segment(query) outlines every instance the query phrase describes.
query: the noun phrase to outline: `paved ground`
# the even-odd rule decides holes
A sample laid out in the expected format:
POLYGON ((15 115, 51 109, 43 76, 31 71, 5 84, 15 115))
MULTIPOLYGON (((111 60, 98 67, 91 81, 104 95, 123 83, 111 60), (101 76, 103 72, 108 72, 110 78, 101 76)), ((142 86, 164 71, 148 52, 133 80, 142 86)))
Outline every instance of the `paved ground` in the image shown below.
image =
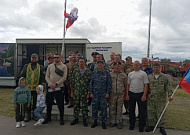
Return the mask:
MULTIPOLYGON (((152 133, 145 133, 147 132, 140 133, 138 132, 138 128, 135 128, 134 131, 130 131, 128 130, 128 126, 124 126, 123 129, 120 130, 115 127, 113 128, 107 127, 106 131, 102 129, 100 125, 97 127, 93 129, 90 126, 91 122, 88 127, 84 128, 81 122, 77 125, 73 126, 70 126, 68 120, 63 126, 59 125, 59 122, 55 120, 45 125, 38 126, 36 127, 32 125, 36 122, 35 121, 31 121, 26 123, 26 127, 17 128, 15 127, 16 123, 14 118, 0 116, 0 135, 58 135, 62 134, 67 135, 122 135, 120 134, 125 135, 150 135, 154 133, 150 132, 152 133)), ((167 129, 166 132, 167 130, 168 135, 190 135, 190 132, 183 131, 179 131, 167 129)), ((155 135, 162 135, 159 133, 159 129, 156 129, 158 130, 153 134, 155 135)))

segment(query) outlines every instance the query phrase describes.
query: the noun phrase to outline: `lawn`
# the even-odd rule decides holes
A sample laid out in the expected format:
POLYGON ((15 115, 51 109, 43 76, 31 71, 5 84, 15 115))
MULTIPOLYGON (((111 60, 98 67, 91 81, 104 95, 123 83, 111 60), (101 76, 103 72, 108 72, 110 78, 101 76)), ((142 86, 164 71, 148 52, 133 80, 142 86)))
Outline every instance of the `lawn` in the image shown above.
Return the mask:
MULTIPOLYGON (((166 128, 174 129, 179 130, 186 130, 190 131, 190 94, 189 94, 184 90, 180 88, 179 88, 174 96, 174 99, 169 105, 166 112, 166 128)), ((12 88, 0 88, 0 116, 3 116, 14 117, 15 114, 12 102, 12 97, 14 89, 12 88)))

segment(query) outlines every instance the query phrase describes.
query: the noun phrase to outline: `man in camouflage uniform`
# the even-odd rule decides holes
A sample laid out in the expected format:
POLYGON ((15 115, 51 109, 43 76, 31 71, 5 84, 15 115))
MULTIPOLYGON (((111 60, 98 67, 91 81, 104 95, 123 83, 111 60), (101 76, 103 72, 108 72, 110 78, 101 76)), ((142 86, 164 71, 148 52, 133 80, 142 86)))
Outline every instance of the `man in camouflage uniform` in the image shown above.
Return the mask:
MULTIPOLYGON (((34 111, 36 107, 37 94, 36 91, 36 86, 40 84, 44 84, 45 82, 45 75, 44 66, 43 66, 39 64, 38 63, 38 55, 34 53, 34 54, 31 55, 31 63, 24 65, 24 66, 21 72, 21 77, 25 77, 26 79, 26 83, 27 87, 31 90, 31 98, 33 103, 32 104, 29 109, 26 110, 27 115, 27 119, 24 121, 26 122, 31 120, 31 108, 32 106, 32 110, 34 111)), ((34 121, 36 119, 33 113, 33 117, 34 121)))
POLYGON ((111 80, 109 72, 106 70, 104 70, 104 62, 103 60, 99 60, 97 63, 97 69, 99 70, 95 70, 92 74, 90 83, 89 88, 90 92, 90 96, 92 99, 92 117, 94 121, 94 122, 91 126, 91 128, 95 128, 98 124, 97 122, 98 118, 98 106, 100 102, 101 114, 102 128, 105 129, 106 129, 106 127, 105 123, 107 120, 107 98, 109 98, 109 95, 111 87, 111 80))
POLYGON ((122 63, 120 54, 116 54, 114 58, 114 60, 111 64, 109 68, 109 70, 110 72, 114 70, 114 63, 117 62, 121 62, 121 69, 124 73, 125 71, 125 65, 126 64, 122 63))
MULTIPOLYGON (((69 71, 67 81, 68 84, 66 84, 70 86, 68 90, 69 95, 70 95, 71 91, 71 87, 70 83, 72 76, 72 72, 73 74, 74 69, 78 68, 77 57, 76 53, 75 55, 74 53, 72 56, 72 61, 68 66, 68 73, 69 71)), ((69 96, 69 98, 70 106, 69 104, 68 108, 72 108, 73 106, 73 98, 69 96)))
POLYGON ((120 129, 122 128, 122 116, 123 104, 125 92, 126 92, 127 76, 121 69, 121 62, 116 62, 118 63, 114 63, 114 69, 110 74, 112 83, 112 87, 110 95, 109 109, 110 117, 110 127, 114 127, 116 124, 119 130, 120 129))
POLYGON ((75 118, 70 124, 70 125, 74 125, 78 123, 78 119, 80 111, 80 104, 82 104, 82 108, 83 122, 84 127, 87 127, 88 125, 86 120, 88 116, 87 99, 87 97, 89 97, 88 89, 90 81, 91 75, 91 71, 87 68, 85 68, 86 58, 84 56, 80 56, 78 61, 79 65, 79 68, 76 68, 73 72, 71 82, 72 89, 71 96, 75 95, 74 96, 73 98, 74 100, 74 118, 75 118))
MULTIPOLYGON (((132 61, 132 57, 128 56, 124 59, 126 60, 125 67, 125 71, 126 75, 127 75, 134 70, 133 67, 132 61)), ((125 100, 124 101, 124 106, 126 110, 127 111, 122 114, 124 115, 128 115, 129 113, 129 101, 125 100)))
MULTIPOLYGON (((153 73, 148 76, 149 82, 149 89, 147 99, 148 118, 148 128, 144 131, 148 132, 153 131, 154 127, 156 124, 166 104, 166 98, 168 94, 169 100, 170 101, 174 100, 171 97, 172 93, 172 89, 170 83, 168 79, 164 74, 160 72, 160 64, 158 63, 154 63, 153 66, 153 73)), ((165 117, 163 116, 159 124, 158 123, 158 127, 160 127, 160 132, 163 134, 161 135, 166 135, 165 128, 164 130, 164 125, 165 117)))

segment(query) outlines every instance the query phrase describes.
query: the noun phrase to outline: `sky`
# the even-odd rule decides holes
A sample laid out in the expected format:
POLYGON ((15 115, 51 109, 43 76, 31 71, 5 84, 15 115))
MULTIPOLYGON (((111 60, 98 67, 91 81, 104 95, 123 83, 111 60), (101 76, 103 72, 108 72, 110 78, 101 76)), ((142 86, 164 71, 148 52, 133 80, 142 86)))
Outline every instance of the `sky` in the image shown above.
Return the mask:
MULTIPOLYGON (((149 0, 67 0, 67 6, 66 10, 68 14, 74 7, 78 7, 78 19, 74 23, 67 31, 66 38, 87 38, 91 43, 102 42, 122 42, 122 56, 123 60, 127 56, 132 56, 134 60, 139 60, 143 57, 147 56, 148 40, 149 10, 149 0)), ((16 42, 16 38, 63 38, 64 10, 64 4, 65 0, 1 0, 0 9, 0 43, 9 43, 16 42)), ((158 59, 169 58, 173 61, 182 61, 186 59, 190 59, 190 7, 189 9, 190 0, 152 0, 152 19, 151 28, 150 51, 150 58, 160 57, 158 59)))

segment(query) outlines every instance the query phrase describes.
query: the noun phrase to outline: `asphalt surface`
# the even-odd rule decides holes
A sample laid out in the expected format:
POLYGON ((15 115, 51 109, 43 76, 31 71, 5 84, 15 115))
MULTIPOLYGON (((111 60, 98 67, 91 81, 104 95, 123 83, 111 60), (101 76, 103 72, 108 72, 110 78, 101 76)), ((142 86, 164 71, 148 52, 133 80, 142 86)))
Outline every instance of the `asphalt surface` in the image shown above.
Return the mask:
MULTIPOLYGON (((76 125, 72 126, 70 126, 70 122, 68 121, 65 122, 65 125, 61 125, 60 126, 59 121, 53 120, 49 123, 44 125, 38 126, 34 126, 35 121, 31 121, 26 123, 26 127, 22 127, 18 128, 15 127, 16 125, 15 119, 13 118, 2 116, 0 116, 0 135, 152 135, 161 135, 158 128, 154 134, 151 132, 148 133, 146 132, 141 133, 139 132, 137 127, 132 131, 128 130, 128 126, 124 126, 123 129, 118 129, 115 127, 112 128, 108 127, 109 126, 107 122, 107 128, 106 130, 105 130, 101 128, 101 123, 99 123, 98 127, 97 127, 93 129, 89 126, 93 123, 87 123, 90 125, 87 127, 83 127, 82 122, 80 122, 76 125)), ((190 135, 190 132, 184 131, 179 131, 168 129, 166 129, 167 134, 170 135, 190 135)))

